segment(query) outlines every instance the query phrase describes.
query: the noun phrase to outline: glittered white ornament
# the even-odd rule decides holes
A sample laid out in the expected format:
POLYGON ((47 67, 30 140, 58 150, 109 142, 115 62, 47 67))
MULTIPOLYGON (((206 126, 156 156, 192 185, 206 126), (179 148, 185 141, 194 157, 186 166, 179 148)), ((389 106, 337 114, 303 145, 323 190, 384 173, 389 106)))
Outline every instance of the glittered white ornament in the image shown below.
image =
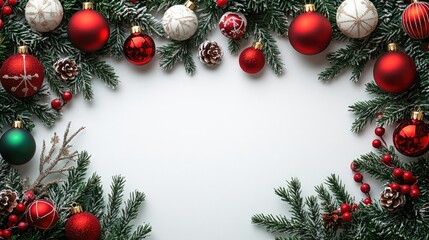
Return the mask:
POLYGON ((25 10, 25 17, 29 25, 35 30, 39 32, 48 32, 53 30, 57 28, 61 23, 63 16, 63 8, 61 4, 58 0, 28 0, 25 10))
POLYGON ((182 5, 176 5, 169 8, 165 13, 162 19, 163 27, 167 35, 171 38, 175 40, 182 41, 191 38, 197 30, 198 24, 198 19, 193 10, 196 6, 195 4, 189 1, 182 5))
POLYGON ((343 34, 351 38, 362 38, 367 36, 372 33, 375 29, 377 25, 378 21, 378 15, 377 10, 372 2, 368 0, 346 0, 342 2, 337 11, 336 19, 338 28, 340 29, 343 34))

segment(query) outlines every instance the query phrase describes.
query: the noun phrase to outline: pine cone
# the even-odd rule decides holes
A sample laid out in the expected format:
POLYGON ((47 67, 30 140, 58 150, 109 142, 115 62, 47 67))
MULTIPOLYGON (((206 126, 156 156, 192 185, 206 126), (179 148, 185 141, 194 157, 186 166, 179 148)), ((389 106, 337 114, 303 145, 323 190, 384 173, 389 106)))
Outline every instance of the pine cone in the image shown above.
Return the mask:
POLYGON ((406 203, 406 199, 405 195, 400 192, 396 192, 394 191, 389 187, 385 187, 385 188, 381 193, 380 204, 388 211, 393 212, 397 211, 402 208, 405 204, 406 203))
POLYGON ((78 69, 77 65, 75 61, 67 58, 58 60, 54 65, 55 73, 55 74, 59 79, 65 82, 71 80, 75 79, 78 69))
POLYGON ((341 219, 339 215, 339 211, 337 210, 336 210, 329 214, 327 213, 323 213, 322 216, 324 223, 325 228, 332 228, 335 230, 337 230, 341 225, 341 219))
POLYGON ((17 205, 17 199, 18 201, 17 193, 12 191, 13 190, 2 190, 0 193, 0 215, 11 213, 17 205))
POLYGON ((223 52, 221 47, 216 42, 212 41, 205 41, 199 46, 199 50, 198 55, 201 62, 207 65, 212 66, 219 64, 221 61, 223 56, 223 52))

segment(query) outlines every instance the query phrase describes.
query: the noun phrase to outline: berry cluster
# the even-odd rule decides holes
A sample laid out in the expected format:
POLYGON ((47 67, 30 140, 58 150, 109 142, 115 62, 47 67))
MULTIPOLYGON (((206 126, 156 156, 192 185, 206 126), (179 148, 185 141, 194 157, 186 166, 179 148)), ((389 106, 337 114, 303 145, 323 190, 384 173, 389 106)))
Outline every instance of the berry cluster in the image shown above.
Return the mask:
POLYGON ((3 18, 2 20, 3 15, 7 16, 12 14, 12 7, 16 5, 17 4, 17 0, 9 0, 3 1, 5 0, 0 0, 0 5, 1 9, 0 14, 0 29, 4 27, 4 23, 3 18))
POLYGON ((7 228, 5 229, 0 229, 0 237, 4 239, 8 239, 12 238, 13 232, 23 232, 27 231, 28 227, 29 227, 27 223, 23 220, 27 207, 24 203, 18 203, 15 208, 13 212, 9 215, 7 223, 7 228))
POLYGON ((393 182, 387 185, 395 192, 400 192, 405 195, 409 195, 412 198, 418 198, 420 195, 420 190, 418 185, 417 184, 417 177, 412 174, 411 172, 398 168, 394 168, 392 175, 397 179, 403 183, 402 185, 398 183, 394 182, 393 182))
POLYGON ((61 95, 62 101, 62 103, 60 99, 56 98, 51 101, 51 106, 53 109, 58 111, 62 109, 62 107, 68 103, 70 101, 71 101, 73 96, 71 92, 69 91, 64 91, 61 95))
POLYGON ((351 222, 352 220, 352 212, 357 210, 358 207, 356 203, 352 203, 351 205, 344 203, 340 206, 341 217, 344 222, 351 222))

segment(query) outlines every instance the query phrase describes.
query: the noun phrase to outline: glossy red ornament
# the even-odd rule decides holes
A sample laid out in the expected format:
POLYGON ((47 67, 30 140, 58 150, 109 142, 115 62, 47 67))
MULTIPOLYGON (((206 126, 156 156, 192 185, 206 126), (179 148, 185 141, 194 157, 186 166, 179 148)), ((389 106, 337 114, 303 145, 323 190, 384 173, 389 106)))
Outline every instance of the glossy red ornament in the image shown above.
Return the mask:
POLYGON ((66 221, 65 231, 67 239, 72 240, 96 240, 100 239, 101 235, 101 225, 98 219, 92 214, 88 212, 84 212, 80 206, 76 206, 71 209, 73 215, 66 221))
POLYGON ((293 48, 297 51, 303 54, 308 55, 312 55, 317 54, 321 52, 326 49, 330 42, 332 37, 332 28, 327 18, 321 14, 315 12, 315 4, 305 4, 305 12, 295 18, 291 23, 289 29, 289 40, 293 48))
POLYGON ((360 189, 363 193, 367 193, 370 192, 370 185, 366 183, 363 183, 360 188, 360 189))
POLYGON ((233 39, 239 39, 243 37, 246 31, 247 24, 247 20, 245 16, 239 13, 227 12, 221 17, 219 24, 219 27, 222 34, 227 37, 233 39))
POLYGON ((404 122, 400 123, 394 131, 393 136, 393 142, 396 149, 401 153, 406 156, 413 157, 417 157, 421 156, 426 153, 429 149, 429 127, 423 120, 423 112, 412 112, 412 119, 404 122))
POLYGON ((141 28, 135 25, 131 30, 132 33, 125 41, 123 49, 126 59, 130 62, 136 65, 143 65, 148 63, 152 60, 154 56, 156 51, 155 44, 152 38, 148 34, 143 34, 141 28))
POLYGON ((82 10, 74 14, 69 21, 68 26, 68 35, 71 41, 74 46, 82 51, 87 52, 94 52, 100 49, 105 45, 109 38, 110 34, 110 29, 109 25, 107 21, 103 15, 93 10, 93 4, 89 2, 85 2, 82 10))
POLYGON ((346 212, 342 214, 342 220, 346 222, 350 222, 352 219, 352 214, 350 212, 346 212))
POLYGON ((397 49, 397 45, 392 43, 388 47, 388 52, 380 56, 374 65, 373 74, 375 82, 380 88, 382 90, 391 93, 401 93, 407 90, 414 85, 417 72, 416 69, 416 65, 413 59, 403 52, 398 50, 397 49))
POLYGON ((19 46, 17 54, 13 55, 6 60, 1 67, 0 72, 0 80, 3 87, 7 92, 15 97, 20 98, 24 98, 32 96, 38 92, 42 86, 44 77, 44 70, 42 65, 38 59, 28 53, 28 46, 19 46))
POLYGON ((37 200, 32 203, 28 206, 28 210, 26 214, 26 222, 32 227, 34 227, 40 230, 46 230, 50 229, 55 226, 58 220, 58 212, 57 208, 54 203, 48 200, 43 199, 37 200))
POLYGON ((429 37, 429 3, 425 2, 413 2, 403 11, 402 16, 402 25, 404 30, 411 38, 418 39, 423 39, 429 37))
POLYGON ((239 64, 242 70, 247 73, 251 74, 255 74, 261 71, 263 68, 265 64, 265 57, 263 51, 262 53, 262 48, 263 48, 262 44, 259 40, 258 42, 253 43, 252 47, 247 48, 241 52, 240 56, 239 57, 239 64))

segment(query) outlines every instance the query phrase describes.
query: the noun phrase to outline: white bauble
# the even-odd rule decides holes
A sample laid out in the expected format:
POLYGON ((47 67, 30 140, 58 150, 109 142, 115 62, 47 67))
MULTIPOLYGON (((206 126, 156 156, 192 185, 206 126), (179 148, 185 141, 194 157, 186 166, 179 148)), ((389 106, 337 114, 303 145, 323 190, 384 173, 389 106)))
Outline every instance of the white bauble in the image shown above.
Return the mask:
POLYGON ((57 28, 61 23, 63 16, 63 8, 61 4, 58 0, 29 0, 25 8, 25 17, 30 27, 39 32, 48 32, 53 30, 57 28))
POLYGON ((367 36, 372 33, 375 29, 377 25, 378 21, 378 15, 377 10, 372 2, 368 0, 346 0, 342 2, 337 11, 336 19, 338 28, 340 29, 343 34, 351 38, 362 38, 367 36))
POLYGON ((191 38, 197 30, 198 24, 198 19, 196 15, 193 10, 184 5, 176 5, 169 8, 165 13, 162 19, 163 27, 166 34, 171 38, 175 40, 182 41, 191 38))

